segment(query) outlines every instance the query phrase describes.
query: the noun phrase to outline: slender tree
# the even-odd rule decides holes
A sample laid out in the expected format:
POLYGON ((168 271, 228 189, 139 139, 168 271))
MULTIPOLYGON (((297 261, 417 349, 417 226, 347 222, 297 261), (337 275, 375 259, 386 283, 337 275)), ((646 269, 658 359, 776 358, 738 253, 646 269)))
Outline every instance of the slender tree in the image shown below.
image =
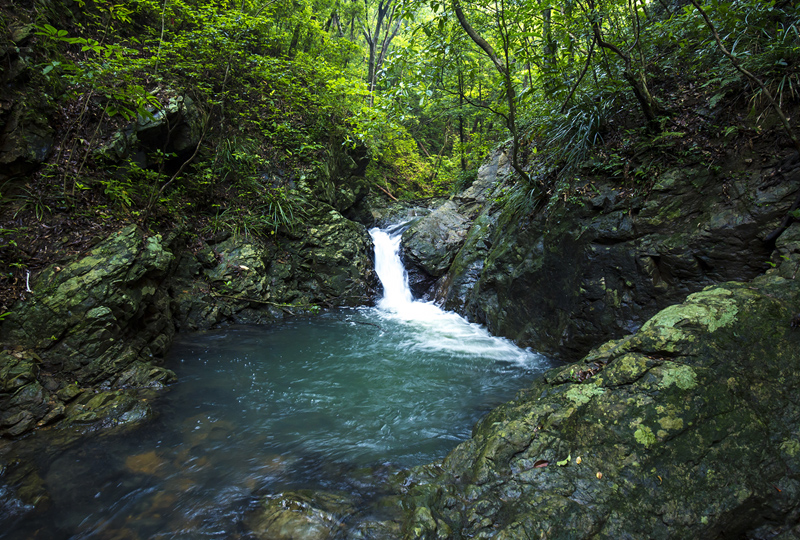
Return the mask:
POLYGON ((374 93, 377 83, 378 74, 383 64, 392 41, 397 35, 400 30, 402 21, 402 11, 397 0, 378 0, 377 5, 371 5, 370 0, 364 0, 364 11, 359 17, 362 34, 367 44, 368 52, 367 82, 370 94, 370 105, 374 104, 374 93))
POLYGON ((586 0, 586 4, 581 6, 590 25, 594 38, 594 42, 602 48, 611 51, 623 61, 623 77, 630 87, 641 108, 650 129, 659 130, 657 118, 667 112, 653 96, 648 87, 644 64, 637 69, 634 65, 634 52, 641 46, 641 26, 637 0, 628 0, 627 10, 630 14, 630 23, 632 38, 627 50, 607 40, 603 30, 603 15, 595 0, 586 0))
POLYGON ((508 111, 500 113, 512 137, 511 164, 515 171, 530 185, 531 179, 522 166, 519 159, 521 138, 517 123, 517 97, 513 78, 511 50, 511 34, 504 0, 496 1, 494 10, 496 26, 502 48, 502 56, 498 55, 493 46, 474 29, 467 19, 463 11, 460 0, 452 0, 452 6, 460 25, 473 42, 484 51, 502 78, 503 84, 503 91, 508 111))

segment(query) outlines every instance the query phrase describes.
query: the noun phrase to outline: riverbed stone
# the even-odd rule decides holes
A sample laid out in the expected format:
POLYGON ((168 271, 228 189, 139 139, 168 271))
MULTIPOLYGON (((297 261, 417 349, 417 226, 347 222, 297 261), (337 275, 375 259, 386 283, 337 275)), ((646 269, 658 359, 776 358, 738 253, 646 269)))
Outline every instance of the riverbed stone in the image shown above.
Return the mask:
POLYGON ((76 426, 89 426, 93 430, 132 424, 149 419, 152 415, 152 411, 146 399, 154 397, 135 390, 116 390, 102 392, 87 391, 67 405, 63 414, 64 418, 60 423, 61 427, 76 426))
POLYGON ((346 495, 320 491, 303 490, 267 496, 262 499, 261 508, 249 518, 248 524, 255 538, 266 540, 324 540, 333 536, 343 530, 340 520, 354 511, 353 501, 346 495))
POLYGON ((800 294, 798 282, 778 276, 764 276, 753 281, 712 286, 689 296, 684 303, 662 310, 635 333, 595 348, 582 361, 553 369, 510 402, 491 412, 476 426, 473 437, 449 454, 436 475, 420 474, 407 480, 405 538, 524 538, 767 538, 793 534, 800 514, 800 410, 793 397, 800 388, 800 333, 792 324, 800 294))

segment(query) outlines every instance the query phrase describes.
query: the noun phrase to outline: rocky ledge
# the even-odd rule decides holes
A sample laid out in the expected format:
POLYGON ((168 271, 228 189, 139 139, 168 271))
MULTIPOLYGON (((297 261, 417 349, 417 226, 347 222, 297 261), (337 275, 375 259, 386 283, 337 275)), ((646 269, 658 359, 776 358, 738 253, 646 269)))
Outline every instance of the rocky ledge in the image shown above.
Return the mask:
POLYGON ((404 248, 410 272, 429 289, 419 294, 434 297, 444 306, 488 327, 490 331, 541 352, 576 361, 597 344, 632 333, 659 310, 683 301, 687 295, 719 282, 751 280, 769 268, 777 236, 782 232, 787 214, 800 201, 800 160, 765 157, 763 166, 754 166, 751 159, 733 159, 726 170, 711 171, 706 164, 689 164, 659 173, 649 191, 598 178, 591 186, 553 203, 548 212, 533 211, 526 202, 526 193, 513 185, 506 156, 498 153, 481 168, 474 185, 412 226, 404 235, 404 248))

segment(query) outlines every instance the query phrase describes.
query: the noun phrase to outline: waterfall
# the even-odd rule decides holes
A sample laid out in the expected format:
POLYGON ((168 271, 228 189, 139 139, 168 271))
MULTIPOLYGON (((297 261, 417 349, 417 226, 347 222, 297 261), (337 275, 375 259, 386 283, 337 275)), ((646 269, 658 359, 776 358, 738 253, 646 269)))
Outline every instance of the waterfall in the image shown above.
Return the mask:
POLYGON ((399 311, 407 308, 414 301, 408 283, 408 276, 400 258, 400 249, 403 227, 396 227, 391 229, 383 230, 375 228, 370 231, 375 248, 375 268, 384 289, 384 296, 379 302, 379 308, 389 311, 399 311))
POLYGON ((413 328, 413 341, 407 342, 408 352, 431 351, 446 351, 453 354, 474 356, 527 365, 536 364, 542 357, 528 350, 521 349, 507 339, 493 336, 482 326, 469 322, 456 313, 443 310, 431 302, 425 302, 413 299, 408 283, 407 273, 402 264, 400 253, 402 232, 406 229, 402 224, 385 230, 374 228, 370 230, 375 248, 375 264, 377 273, 384 289, 384 296, 378 302, 376 313, 380 318, 390 319, 413 328))

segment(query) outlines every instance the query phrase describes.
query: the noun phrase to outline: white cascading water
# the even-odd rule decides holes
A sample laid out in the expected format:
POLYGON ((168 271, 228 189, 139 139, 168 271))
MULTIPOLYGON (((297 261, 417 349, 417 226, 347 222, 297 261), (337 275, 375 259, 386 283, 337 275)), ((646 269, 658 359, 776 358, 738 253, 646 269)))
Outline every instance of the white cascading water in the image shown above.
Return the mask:
POLYGON ((519 348, 509 340, 493 336, 483 327, 469 322, 456 313, 444 311, 433 303, 414 300, 408 284, 408 277, 401 260, 400 249, 403 226, 396 226, 385 230, 374 228, 370 231, 375 248, 375 268, 384 289, 384 295, 378 303, 378 312, 380 316, 402 321, 418 329, 414 342, 407 343, 409 350, 423 351, 428 350, 449 350, 455 353, 481 356, 496 360, 530 365, 542 359, 540 355, 519 348))
POLYGON ((399 311, 407 308, 414 302, 408 283, 408 276, 402 264, 399 253, 402 234, 397 232, 393 235, 388 231, 375 228, 370 231, 375 247, 375 269, 384 288, 384 296, 379 302, 379 308, 390 311, 399 311))

